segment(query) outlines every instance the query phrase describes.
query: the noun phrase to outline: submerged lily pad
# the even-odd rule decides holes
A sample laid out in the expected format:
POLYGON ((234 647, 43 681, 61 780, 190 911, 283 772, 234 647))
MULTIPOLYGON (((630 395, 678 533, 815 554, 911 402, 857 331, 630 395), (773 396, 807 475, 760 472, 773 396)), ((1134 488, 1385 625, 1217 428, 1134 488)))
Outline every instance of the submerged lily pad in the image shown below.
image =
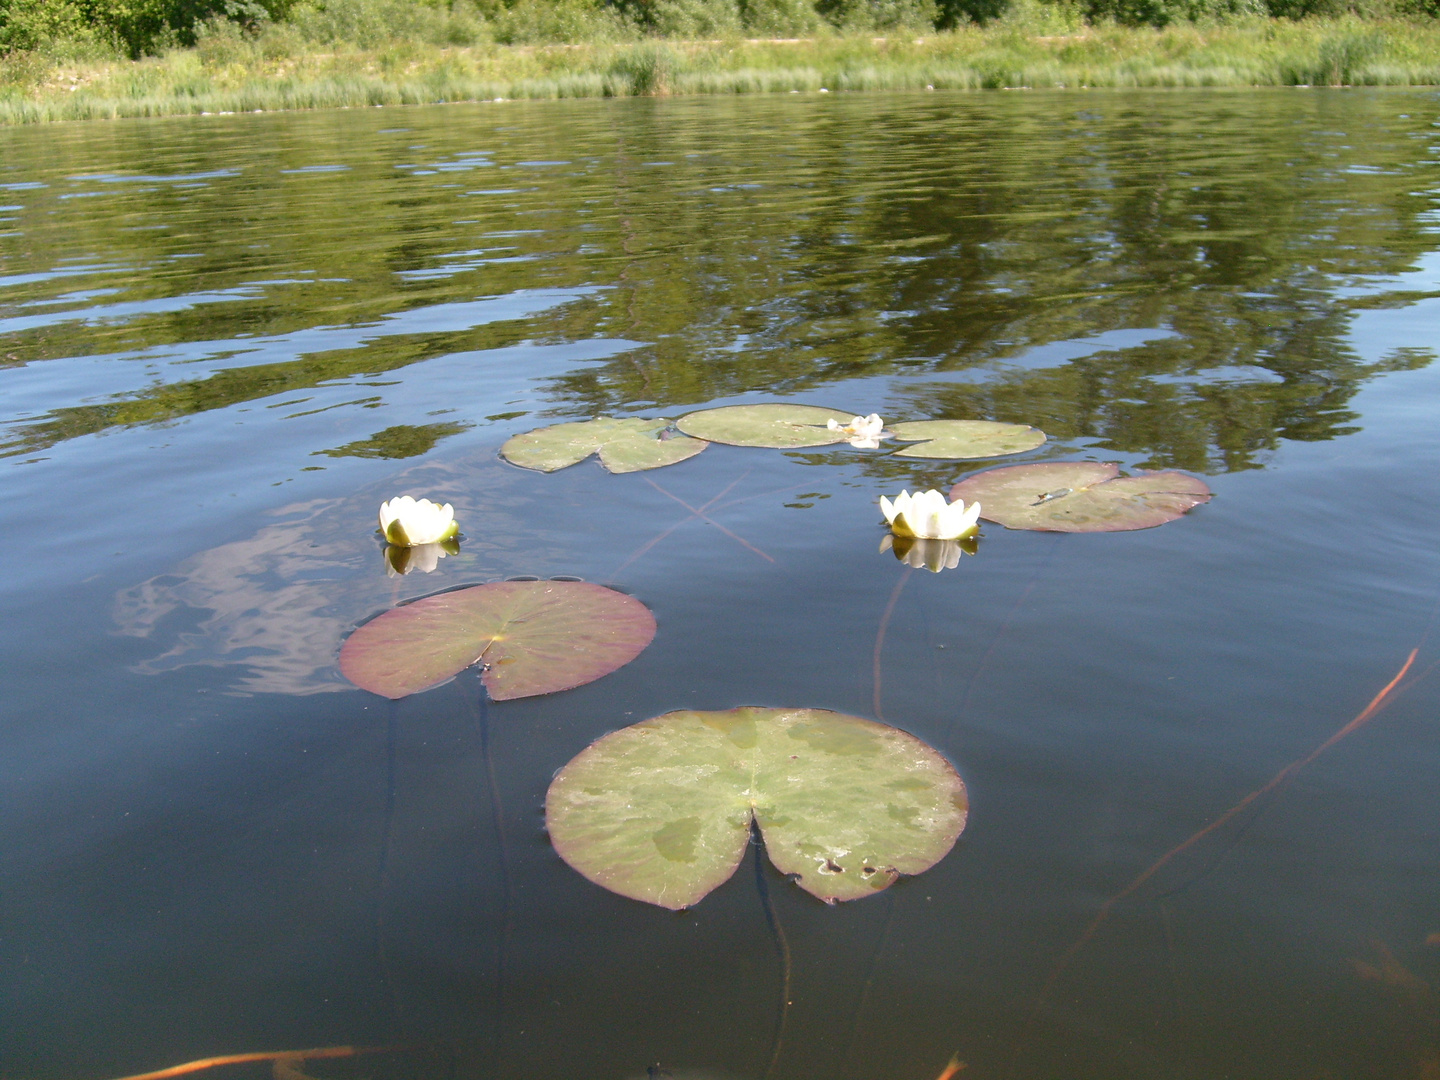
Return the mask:
POLYGON ((339 659, 342 674, 357 686, 395 700, 441 684, 472 664, 483 662, 483 681, 494 701, 539 695, 580 686, 613 672, 636 657, 653 639, 656 623, 650 611, 638 600, 602 586, 574 581, 519 581, 492 583, 438 594, 392 609, 358 628, 343 645, 339 659))
POLYGON ((1004 456, 1028 451, 1045 443, 1046 435, 1030 425, 983 421, 949 420, 902 422, 892 426, 892 437, 903 442, 915 442, 919 444, 899 449, 891 456, 930 459, 959 460, 1004 456))
POLYGON ((826 445, 845 441, 850 437, 846 432, 828 429, 827 422, 832 419, 842 425, 850 423, 854 414, 806 405, 769 403, 755 405, 729 406, 695 412, 680 418, 676 425, 682 432, 708 441, 748 447, 793 448, 826 445))
POLYGON ((705 450, 706 442, 670 432, 671 421, 664 418, 656 419, 600 417, 592 420, 554 425, 511 437, 501 448, 502 457, 521 467, 550 472, 575 464, 596 453, 604 467, 612 473, 626 473, 658 468, 685 460, 705 450))
POLYGON ((964 784, 948 761, 916 737, 883 724, 820 709, 737 708, 725 711, 674 711, 606 735, 580 753, 555 776, 546 797, 547 829, 560 856, 587 879, 621 895, 672 909, 690 907, 730 877, 744 856, 753 819, 763 836, 770 861, 810 893, 828 902, 871 896, 901 876, 921 873, 946 856, 965 825, 968 803, 964 784))
POLYGON ((1201 479, 1175 470, 1140 472, 1132 476, 1121 476, 1115 463, 1077 462, 1054 462, 1003 467, 979 473, 954 486, 950 497, 981 503, 981 517, 1013 529, 1070 532, 1128 531, 1154 527, 1178 518, 1194 506, 1207 502, 1213 493, 1201 479))

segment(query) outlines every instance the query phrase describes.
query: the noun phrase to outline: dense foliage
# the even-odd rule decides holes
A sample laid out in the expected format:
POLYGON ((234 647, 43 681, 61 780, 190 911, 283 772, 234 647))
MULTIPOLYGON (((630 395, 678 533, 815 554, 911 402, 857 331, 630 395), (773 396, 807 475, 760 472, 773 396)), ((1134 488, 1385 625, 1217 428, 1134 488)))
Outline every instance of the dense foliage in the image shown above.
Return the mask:
POLYGON ((207 19, 220 18, 249 26, 286 16, 290 0, 0 0, 0 49, 32 49, 54 41, 89 42, 121 48, 134 55, 165 44, 193 44, 196 25, 207 19))
POLYGON ((480 43, 609 41, 649 36, 676 38, 795 37, 835 31, 926 31, 994 21, 1023 9, 1028 19, 1074 27, 1082 21, 1161 26, 1180 21, 1255 16, 1299 17, 1320 14, 1436 14, 1440 0, 0 0, 0 53, 40 49, 70 53, 119 50, 134 57, 175 45, 192 45, 214 27, 229 25, 244 31, 279 23, 310 44, 346 42, 367 48, 386 41, 413 40, 438 45, 464 45, 480 43))

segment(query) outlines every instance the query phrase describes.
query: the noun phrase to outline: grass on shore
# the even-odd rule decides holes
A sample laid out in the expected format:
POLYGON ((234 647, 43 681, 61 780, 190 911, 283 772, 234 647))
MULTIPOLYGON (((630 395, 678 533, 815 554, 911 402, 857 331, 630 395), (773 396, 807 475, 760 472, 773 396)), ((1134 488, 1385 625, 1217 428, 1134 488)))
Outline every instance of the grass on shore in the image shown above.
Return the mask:
POLYGON ((403 41, 372 49, 338 48, 318 51, 222 32, 203 38, 199 46, 137 61, 58 61, 27 53, 0 58, 0 124, 82 119, 412 104, 503 99, 688 94, 722 94, 828 90, 1329 85, 1440 85, 1440 22, 1317 18, 1300 22, 1259 18, 1220 26, 1177 25, 1162 29, 1099 26, 1046 35, 1005 22, 917 38, 827 37, 790 41, 644 41, 583 45, 442 47, 403 41))

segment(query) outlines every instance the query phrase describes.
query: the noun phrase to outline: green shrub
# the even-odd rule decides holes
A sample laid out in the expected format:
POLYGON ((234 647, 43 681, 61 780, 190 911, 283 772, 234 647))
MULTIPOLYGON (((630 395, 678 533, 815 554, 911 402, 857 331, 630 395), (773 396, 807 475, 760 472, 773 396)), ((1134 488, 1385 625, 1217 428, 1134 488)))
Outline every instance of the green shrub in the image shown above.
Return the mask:
POLYGON ((743 0, 741 7, 742 24, 746 32, 757 37, 787 38, 812 36, 820 29, 822 21, 811 0, 743 0))
POLYGON ((0 52, 39 50, 52 43, 86 36, 91 30, 79 6, 67 0, 0 0, 0 52))
POLYGON ((291 0, 0 0, 0 50, 35 49, 53 43, 109 42, 134 57, 174 44, 193 45, 198 26, 214 17, 228 18, 250 27, 286 15, 291 0))
POLYGON ((651 29, 659 36, 688 39, 709 39, 736 36, 741 32, 741 11, 736 0, 656 0, 650 11, 651 29))
POLYGON ((441 46, 470 44, 489 37, 485 18, 479 9, 468 3, 458 3, 451 7, 411 0, 302 0, 291 11, 289 21, 304 41, 320 44, 348 44, 368 49, 399 41, 412 41, 441 46))
POLYGON ((493 31, 495 40, 503 44, 605 42, 632 36, 624 16, 613 8, 605 7, 595 0, 518 0, 511 7, 499 9, 493 17, 493 31))
POLYGON ((848 31, 882 31, 909 30, 924 32, 933 30, 941 14, 935 0, 821 0, 816 6, 819 13, 837 29, 848 31))

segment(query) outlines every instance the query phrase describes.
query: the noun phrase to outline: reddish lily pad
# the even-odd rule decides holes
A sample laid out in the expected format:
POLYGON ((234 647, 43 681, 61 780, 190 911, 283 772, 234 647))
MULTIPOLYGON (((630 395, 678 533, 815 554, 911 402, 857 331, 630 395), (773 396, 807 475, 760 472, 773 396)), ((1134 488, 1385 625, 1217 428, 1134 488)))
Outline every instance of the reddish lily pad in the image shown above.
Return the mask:
POLYGON ((546 797, 546 827, 560 857, 589 880, 618 894, 675 910, 693 905, 731 876, 744 856, 753 820, 762 834, 771 863, 826 903, 875 895, 901 876, 923 873, 947 854, 965 825, 968 808, 965 786, 949 761, 919 739, 887 725, 821 709, 738 708, 714 713, 681 709, 605 735, 579 754, 555 776, 546 797))
POLYGON ((438 594, 392 609, 358 628, 342 646, 339 661, 342 674, 357 686, 395 700, 441 684, 472 664, 483 663, 483 681, 493 700, 506 700, 555 692, 586 684, 614 671, 635 658, 652 641, 656 626, 652 613, 638 600, 602 586, 573 581, 519 581, 492 583, 438 594))
POLYGON ((1010 466, 980 472, 954 486, 950 498, 981 503, 981 517, 1013 529, 1067 532, 1114 532, 1151 528, 1173 520, 1213 497, 1210 488, 1199 478, 1173 470, 1137 472, 1134 476, 1121 476, 1117 463, 1056 462, 1010 466))

